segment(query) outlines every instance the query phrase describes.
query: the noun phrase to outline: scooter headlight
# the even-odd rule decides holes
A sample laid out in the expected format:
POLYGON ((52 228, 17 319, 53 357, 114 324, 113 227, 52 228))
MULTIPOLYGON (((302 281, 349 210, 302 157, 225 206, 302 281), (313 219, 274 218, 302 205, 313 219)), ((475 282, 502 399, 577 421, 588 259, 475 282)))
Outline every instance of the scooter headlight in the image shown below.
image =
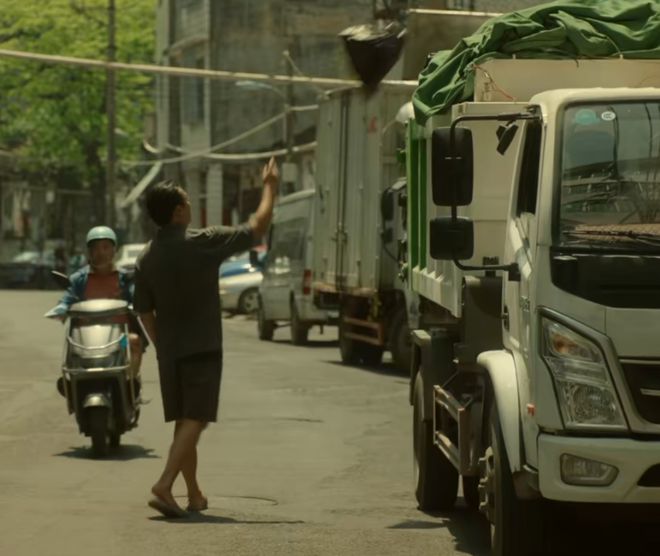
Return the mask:
POLYGON ((543 317, 542 322, 543 336, 541 346, 542 356, 551 372, 556 386, 565 427, 575 429, 593 429, 626 430, 626 424, 616 391, 612 382, 607 364, 601 350, 593 341, 554 321, 543 317))

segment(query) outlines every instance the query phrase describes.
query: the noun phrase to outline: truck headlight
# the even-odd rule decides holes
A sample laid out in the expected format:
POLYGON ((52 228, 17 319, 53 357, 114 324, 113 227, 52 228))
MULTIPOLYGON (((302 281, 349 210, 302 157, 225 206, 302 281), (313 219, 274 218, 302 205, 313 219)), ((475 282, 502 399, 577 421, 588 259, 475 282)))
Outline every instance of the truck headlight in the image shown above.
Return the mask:
POLYGON ((595 343, 570 329, 554 321, 542 318, 542 355, 553 376, 559 398, 559 403, 565 426, 569 428, 586 429, 584 428, 626 430, 626 424, 609 371, 601 350, 595 343))

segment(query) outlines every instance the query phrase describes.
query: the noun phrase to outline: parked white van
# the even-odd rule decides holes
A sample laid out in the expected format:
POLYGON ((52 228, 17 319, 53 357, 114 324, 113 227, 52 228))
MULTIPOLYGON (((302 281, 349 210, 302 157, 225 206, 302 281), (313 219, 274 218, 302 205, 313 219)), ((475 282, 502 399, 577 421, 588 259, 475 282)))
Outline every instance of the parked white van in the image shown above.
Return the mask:
POLYGON ((313 303, 311 262, 313 245, 312 234, 313 228, 312 221, 315 190, 305 190, 281 198, 276 205, 268 239, 268 251, 262 267, 263 279, 259 289, 260 302, 258 312, 258 332, 260 340, 272 340, 275 328, 284 321, 290 323, 292 343, 296 345, 306 344, 309 330, 313 325, 335 324, 339 313, 317 309, 313 303))

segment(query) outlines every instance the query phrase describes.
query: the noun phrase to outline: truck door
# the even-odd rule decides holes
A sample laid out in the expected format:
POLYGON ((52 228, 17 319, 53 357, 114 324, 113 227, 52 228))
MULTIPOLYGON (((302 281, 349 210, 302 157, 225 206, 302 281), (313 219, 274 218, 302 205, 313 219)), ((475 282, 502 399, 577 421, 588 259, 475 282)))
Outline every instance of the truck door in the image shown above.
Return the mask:
POLYGON ((529 399, 532 386, 530 382, 530 350, 532 345, 533 311, 532 287, 537 231, 537 203, 540 172, 539 173, 542 135, 542 125, 534 120, 525 123, 516 190, 513 200, 514 206, 514 219, 508 223, 505 255, 507 262, 516 261, 520 270, 520 281, 507 278, 504 295, 504 332, 505 346, 511 350, 519 370, 519 385, 521 396, 529 399))

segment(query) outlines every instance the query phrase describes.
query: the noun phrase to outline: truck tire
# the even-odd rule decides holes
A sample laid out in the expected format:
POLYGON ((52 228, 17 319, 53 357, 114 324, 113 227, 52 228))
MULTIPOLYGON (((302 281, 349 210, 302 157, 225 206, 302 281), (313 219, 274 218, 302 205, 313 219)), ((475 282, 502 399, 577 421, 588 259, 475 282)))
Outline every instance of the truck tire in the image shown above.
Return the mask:
POLYGON ((261 302, 257 311, 257 320, 258 336, 260 340, 265 341, 271 341, 273 338, 275 327, 274 321, 266 319, 261 302))
POLYGON ((538 501, 522 501, 517 498, 515 491, 496 406, 492 403, 488 427, 488 447, 480 463, 481 470, 480 489, 482 502, 480 508, 490 520, 491 556, 531 556, 543 554, 545 544, 543 536, 542 515, 542 507, 538 501))
POLYGON ((390 334, 390 349, 394 364, 397 368, 403 371, 409 371, 412 352, 412 344, 408 322, 407 314, 405 308, 396 312, 394 316, 390 334))
POLYGON ((91 407, 87 409, 88 429, 92 444, 92 456, 95 458, 101 458, 108 455, 109 447, 108 414, 109 410, 105 407, 91 407))
POLYGON ((479 477, 472 476, 468 477, 462 476, 462 488, 464 501, 470 510, 479 510, 479 493, 478 489, 479 483, 479 477))
POLYGON ((358 349, 361 363, 366 366, 377 366, 381 364, 384 351, 383 347, 373 345, 361 342, 358 342, 358 349))
POLYGON ((291 300, 290 307, 290 314, 291 322, 290 320, 291 340, 293 345, 301 346, 306 344, 308 340, 309 326, 301 320, 294 300, 291 300))
POLYGON ((354 365, 359 363, 361 359, 359 347, 359 343, 356 341, 345 336, 345 325, 342 318, 340 316, 339 331, 339 346, 342 363, 349 365, 354 365))
POLYGON ((458 487, 458 472, 444 455, 433 443, 433 421, 424 419, 424 384, 421 370, 415 378, 413 396, 413 449, 414 459, 415 493, 419 509, 424 511, 447 510, 452 509, 457 499, 458 487))

